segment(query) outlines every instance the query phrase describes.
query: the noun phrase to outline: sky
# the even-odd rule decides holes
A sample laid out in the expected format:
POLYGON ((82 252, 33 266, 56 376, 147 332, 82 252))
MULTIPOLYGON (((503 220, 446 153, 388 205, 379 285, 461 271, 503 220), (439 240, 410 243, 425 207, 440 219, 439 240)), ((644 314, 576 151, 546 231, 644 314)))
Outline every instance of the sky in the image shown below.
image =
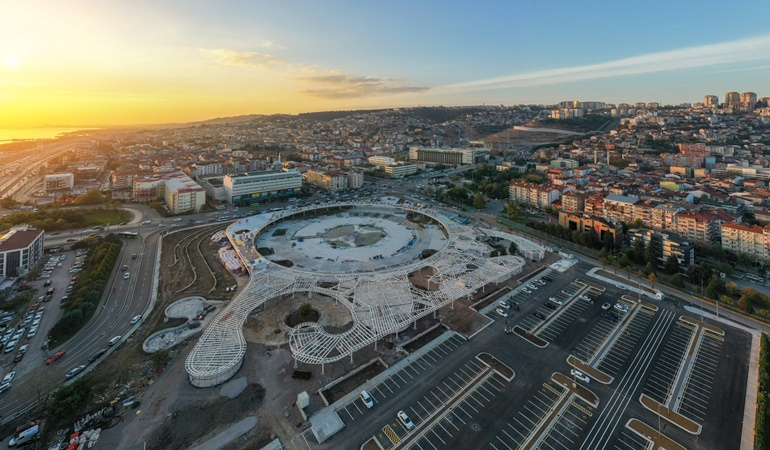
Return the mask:
POLYGON ((751 91, 770 97, 770 2, 749 0, 731 3, 703 0, 696 3, 650 0, 643 2, 604 1, 518 0, 475 2, 446 0, 390 1, 132 0, 3 0, 0 6, 0 129, 48 126, 100 126, 183 122, 238 115, 435 105, 478 105, 551 104, 566 100, 619 102, 656 101, 666 104, 702 101, 704 95, 751 91))

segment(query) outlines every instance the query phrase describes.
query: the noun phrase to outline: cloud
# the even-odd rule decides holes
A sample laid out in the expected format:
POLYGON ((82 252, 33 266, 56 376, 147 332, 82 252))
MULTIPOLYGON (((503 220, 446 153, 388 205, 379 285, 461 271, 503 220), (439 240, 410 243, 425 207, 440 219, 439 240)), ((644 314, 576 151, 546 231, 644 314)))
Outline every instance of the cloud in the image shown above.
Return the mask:
POLYGON ((298 78, 302 81, 321 86, 322 87, 305 89, 301 93, 326 99, 342 99, 363 97, 379 95, 389 95, 407 93, 416 93, 428 91, 428 87, 405 85, 402 80, 386 78, 356 76, 347 74, 328 74, 302 77, 298 78))
POLYGON ((288 65, 288 62, 282 58, 269 54, 254 52, 241 52, 233 50, 223 49, 201 49, 203 53, 220 63, 230 65, 238 65, 261 68, 268 68, 288 65))
POLYGON ((299 92, 304 94, 326 99, 342 99, 373 96, 423 92, 428 91, 428 87, 406 85, 401 79, 361 76, 347 74, 334 70, 290 62, 280 57, 269 54, 250 51, 245 52, 226 49, 200 49, 204 54, 221 64, 273 70, 280 72, 282 76, 294 79, 313 86, 299 92))
POLYGON ((490 89, 511 88, 557 84, 569 82, 607 78, 622 76, 732 65, 757 61, 770 61, 770 35, 756 37, 727 42, 653 53, 594 64, 519 73, 493 78, 446 85, 436 89, 448 91, 473 91, 490 89))

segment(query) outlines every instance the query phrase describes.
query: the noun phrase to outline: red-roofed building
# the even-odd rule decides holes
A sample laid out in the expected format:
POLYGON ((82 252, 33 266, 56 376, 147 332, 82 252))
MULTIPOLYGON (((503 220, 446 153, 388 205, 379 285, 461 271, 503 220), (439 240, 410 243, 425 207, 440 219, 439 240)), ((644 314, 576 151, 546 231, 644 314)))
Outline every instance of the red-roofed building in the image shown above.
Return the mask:
POLYGON ((765 259, 770 258, 770 226, 762 227, 734 222, 721 223, 722 247, 736 252, 751 254, 765 259))

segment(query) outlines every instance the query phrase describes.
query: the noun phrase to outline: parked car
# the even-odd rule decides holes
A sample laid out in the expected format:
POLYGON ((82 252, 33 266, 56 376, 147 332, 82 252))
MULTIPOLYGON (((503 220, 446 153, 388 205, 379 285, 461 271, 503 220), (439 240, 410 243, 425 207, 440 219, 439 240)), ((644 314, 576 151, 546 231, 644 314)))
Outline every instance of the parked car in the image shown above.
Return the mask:
POLYGON ((510 304, 503 300, 502 300, 497 304, 500 306, 506 309, 511 309, 511 308, 510 304))
POLYGON ((0 385, 0 393, 2 393, 10 389, 11 388, 11 384, 9 383, 5 383, 0 385))
POLYGON ((545 302, 544 305, 545 306, 550 309, 554 310, 557 309, 557 305, 554 304, 550 302, 545 302))
POLYGON ((539 312, 537 312, 533 313, 534 316, 541 319, 542 320, 546 320, 546 316, 539 312))
POLYGON ((605 303, 601 306, 602 310, 609 310, 611 308, 611 304, 609 303, 605 303))
POLYGON ((505 318, 509 317, 508 313, 503 309, 498 307, 495 310, 499 315, 505 318))
POLYGON ((374 405, 374 401, 370 394, 366 390, 364 390, 360 392, 360 397, 363 402, 368 409, 372 409, 374 405))
POLYGON ((414 424, 406 413, 402 410, 397 413, 397 415, 398 419, 407 430, 410 430, 414 428, 414 424))
POLYGON ((0 383, 0 384, 4 384, 12 382, 15 377, 16 373, 17 372, 13 371, 5 375, 0 383))
POLYGON ((90 357, 88 361, 89 364, 94 362, 106 353, 107 349, 105 348, 106 349, 102 349, 90 357))
POLYGON ((558 305, 563 305, 563 301, 555 297, 550 297, 549 300, 554 303, 558 305))
POLYGON ((576 369, 571 369, 570 374, 575 378, 582 381, 587 384, 590 383, 590 378, 582 372, 576 369))

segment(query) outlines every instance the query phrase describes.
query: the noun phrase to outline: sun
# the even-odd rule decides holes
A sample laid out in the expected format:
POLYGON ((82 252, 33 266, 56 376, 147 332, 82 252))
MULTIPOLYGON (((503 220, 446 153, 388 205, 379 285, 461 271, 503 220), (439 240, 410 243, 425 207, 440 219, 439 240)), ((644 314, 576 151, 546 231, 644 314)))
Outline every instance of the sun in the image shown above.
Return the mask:
POLYGON ((19 66, 19 62, 18 58, 13 55, 5 55, 3 59, 3 65, 7 68, 16 68, 19 66))

